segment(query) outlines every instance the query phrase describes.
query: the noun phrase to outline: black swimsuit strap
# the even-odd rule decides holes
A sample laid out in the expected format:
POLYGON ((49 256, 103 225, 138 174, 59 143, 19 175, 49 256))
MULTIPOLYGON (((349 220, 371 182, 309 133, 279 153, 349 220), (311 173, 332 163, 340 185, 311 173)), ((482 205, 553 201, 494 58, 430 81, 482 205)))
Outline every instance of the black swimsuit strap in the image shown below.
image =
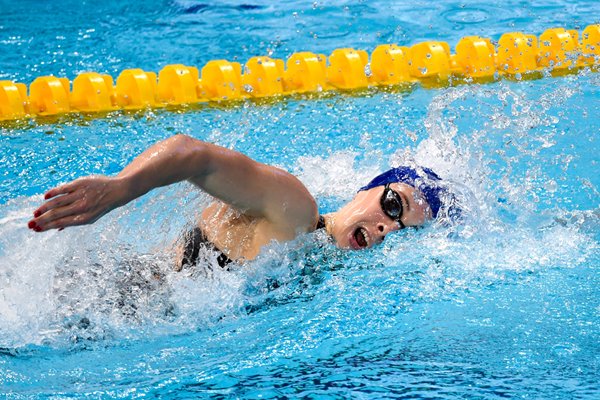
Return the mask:
MULTIPOLYGON (((184 252, 181 264, 183 266, 191 266, 197 263, 201 246, 204 245, 220 253, 217 258, 217 262, 220 267, 224 268, 233 261, 228 257, 211 242, 208 239, 199 227, 195 227, 187 232, 184 237, 184 252)), ((325 218, 320 214, 318 220, 316 227, 316 230, 323 229, 326 227, 325 222, 325 218)))
POLYGON ((196 264, 198 260, 200 248, 203 245, 207 246, 220 253, 217 258, 217 262, 220 267, 224 268, 233 261, 229 258, 212 243, 208 239, 199 227, 196 227, 186 233, 184 239, 184 252, 181 265, 184 266, 191 266, 196 264))
POLYGON ((318 224, 317 222, 316 230, 323 229, 326 227, 325 222, 325 218, 321 215, 319 215, 318 224))

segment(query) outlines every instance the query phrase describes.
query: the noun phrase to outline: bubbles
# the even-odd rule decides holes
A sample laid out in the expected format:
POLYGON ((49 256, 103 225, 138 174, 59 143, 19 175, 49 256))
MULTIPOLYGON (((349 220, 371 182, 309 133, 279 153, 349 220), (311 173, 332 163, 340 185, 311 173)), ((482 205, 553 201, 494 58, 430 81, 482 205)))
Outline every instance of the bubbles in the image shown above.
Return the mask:
POLYGON ((367 63, 364 68, 364 72, 366 77, 368 78, 372 77, 372 72, 371 68, 370 63, 367 63))
MULTIPOLYGON (((110 165, 112 172, 166 132, 183 132, 242 151, 257 160, 277 165, 296 174, 316 198, 321 212, 332 212, 354 196, 357 189, 385 169, 400 164, 427 165, 442 176, 459 198, 466 215, 462 224, 431 223, 423 229, 391 233, 380 247, 361 252, 345 252, 334 247, 323 232, 302 236, 292 243, 268 245, 256 260, 225 271, 211 264, 215 254, 204 253, 205 269, 173 273, 174 241, 210 200, 185 184, 156 192, 108 215, 93 226, 49 234, 29 236, 24 224, 40 198, 18 197, 0 215, 2 245, 0 279, 8 284, 0 289, 2 348, 40 344, 69 350, 133 342, 175 342, 195 362, 194 373, 211 375, 274 364, 281 360, 319 352, 324 341, 339 342, 350 337, 372 337, 374 331, 410 335, 415 325, 424 324, 414 339, 427 346, 426 332, 441 328, 425 312, 442 313, 449 306, 481 309, 481 315, 468 315, 470 322, 481 329, 508 326, 484 304, 496 292, 502 301, 509 301, 517 287, 527 293, 516 297, 530 299, 528 288, 552 270, 566 275, 590 263, 597 251, 598 216, 587 197, 579 198, 570 193, 579 191, 593 199, 597 179, 576 169, 593 151, 576 148, 570 131, 582 117, 581 94, 587 83, 534 82, 529 86, 504 82, 483 86, 462 86, 436 91, 416 89, 410 95, 394 92, 373 92, 367 97, 338 95, 309 100, 293 98, 267 107, 249 102, 230 109, 175 114, 157 114, 139 126, 123 115, 107 127, 99 120, 81 130, 106 139, 100 132, 111 132, 111 143, 84 142, 96 158, 77 155, 98 170, 110 165), (221 369, 217 365, 224 354, 231 361, 221 369), (31 247, 42 250, 29 256, 31 247)), ((84 168, 66 173, 74 161, 63 155, 59 181, 85 173, 84 168)), ((74 137, 61 125, 53 129, 70 139, 74 137)), ((595 133, 592 112, 585 127, 595 133)), ((179 366, 183 361, 164 356, 179 366)), ((84 134, 70 141, 84 141, 84 134)))
POLYGON ((347 152, 339 151, 326 158, 318 157, 300 157, 298 161, 298 165, 293 172, 307 187, 312 194, 317 197, 324 196, 332 196, 339 197, 343 199, 350 200, 359 188, 365 184, 380 172, 375 162, 370 166, 362 163, 361 168, 355 167, 357 154, 352 152, 347 152))
MULTIPOLYGON (((599 221, 597 161, 599 132, 597 103, 600 74, 584 71, 585 75, 485 85, 403 92, 395 89, 335 95, 326 91, 307 102, 300 96, 265 105, 251 101, 215 109, 202 106, 181 113, 161 112, 111 116, 104 121, 28 121, 29 129, 2 129, 0 166, 0 385, 14 392, 69 397, 197 397, 200 392, 222 397, 253 398, 257 393, 293 397, 302 392, 318 397, 367 397, 377 390, 393 393, 416 393, 430 398, 465 397, 597 398, 599 221), (115 173, 147 146, 178 131, 244 152, 257 160, 295 172, 315 195, 322 212, 332 211, 354 196, 356 189, 383 170, 403 162, 431 166, 463 197, 469 215, 461 226, 439 224, 392 234, 376 249, 354 253, 339 251, 321 234, 303 236, 294 243, 266 247, 258 260, 225 272, 217 268, 173 274, 173 243, 209 200, 186 186, 156 191, 90 226, 40 235, 33 234, 24 227, 47 187, 89 173, 115 173)), ((114 76, 127 67, 158 71, 167 62, 201 66, 209 59, 247 60, 253 56, 272 53, 279 58, 303 50, 326 54, 341 47, 372 49, 383 42, 409 45, 428 40, 443 40, 454 46, 462 36, 498 37, 509 30, 539 34, 549 27, 570 25, 579 31, 598 17, 596 2, 571 6, 557 2, 526 7, 514 1, 510 7, 451 3, 369 2, 362 4, 311 4, 272 2, 268 6, 234 5, 178 0, 160 8, 148 1, 115 8, 111 2, 63 13, 59 3, 45 2, 46 12, 33 13, 19 2, 5 3, 10 17, 3 20, 3 78, 27 83, 42 75, 74 77, 81 70, 105 71, 114 76), (85 29, 99 15, 104 17, 89 34, 85 29)), ((202 255, 210 266, 211 254, 202 255)))
MULTIPOLYGON (((172 335, 208 328, 225 319, 235 319, 261 307, 272 298, 271 290, 296 280, 304 264, 303 256, 315 245, 310 236, 291 243, 268 245, 255 262, 225 270, 218 265, 215 251, 201 248, 199 266, 179 272, 174 271, 176 252, 173 239, 181 234, 183 221, 194 215, 193 208, 206 206, 206 196, 194 199, 181 191, 188 188, 163 189, 156 195, 114 211, 92 226, 35 234, 26 228, 26 222, 41 197, 15 199, 9 205, 10 211, 0 221, 0 260, 3 266, 0 272, 0 280, 3 284, 0 294, 0 348, 17 349, 33 345, 40 345, 75 350, 113 341, 143 339, 165 335, 172 335), (171 205, 182 199, 180 210, 174 214, 171 205), (160 232, 153 244, 147 232, 160 232), (166 224, 161 222, 166 212, 169 216, 166 224)), ((294 291, 293 287, 275 294, 285 297, 294 291)))
POLYGON ((544 187, 549 193, 553 193, 556 192, 558 186, 556 181, 551 179, 547 181, 544 187))

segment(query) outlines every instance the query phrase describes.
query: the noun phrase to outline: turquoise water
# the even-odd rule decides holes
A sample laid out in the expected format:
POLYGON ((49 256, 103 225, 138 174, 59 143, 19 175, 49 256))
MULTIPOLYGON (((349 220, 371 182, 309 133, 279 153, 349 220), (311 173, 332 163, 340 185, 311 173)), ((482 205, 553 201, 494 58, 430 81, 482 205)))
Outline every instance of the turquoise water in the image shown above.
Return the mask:
MULTIPOLYGON (((221 108, 197 107, 136 113, 39 119, 0 126, 0 393, 9 398, 287 398, 599 398, 600 369, 600 225, 599 190, 600 74, 584 70, 575 75, 524 82, 508 81, 435 90, 388 91, 378 90, 290 99, 267 104, 249 102, 221 108), (331 211, 351 198, 357 187, 388 166, 411 160, 430 166, 454 183, 467 203, 467 220, 459 227, 436 226, 390 235, 381 247, 361 252, 340 252, 318 234, 304 236, 291 243, 270 245, 255 261, 226 272, 217 270, 188 274, 170 272, 174 241, 209 199, 185 184, 164 188, 111 213, 92 226, 34 235, 25 226, 46 188, 85 174, 114 174, 148 145, 176 133, 184 133, 242 151, 260 161, 276 164, 298 175, 316 197, 322 212, 331 211), (149 280, 151 272, 163 273, 162 285, 149 280)), ((250 3, 181 1, 161 2, 16 2, 0 1, 0 78, 29 83, 37 76, 52 74, 70 77, 89 70, 116 75, 125 68, 137 67, 155 71, 172 62, 199 66, 211 59, 245 60, 261 53, 283 58, 303 49, 328 54, 337 47, 355 47, 370 51, 380 43, 413 44, 421 40, 442 39, 454 46, 460 37, 477 34, 497 40, 502 33, 518 30, 536 34, 555 26, 581 29, 600 20, 600 5, 594 1, 499 2, 493 5, 455 2, 415 2, 409 6, 383 2, 250 3)))

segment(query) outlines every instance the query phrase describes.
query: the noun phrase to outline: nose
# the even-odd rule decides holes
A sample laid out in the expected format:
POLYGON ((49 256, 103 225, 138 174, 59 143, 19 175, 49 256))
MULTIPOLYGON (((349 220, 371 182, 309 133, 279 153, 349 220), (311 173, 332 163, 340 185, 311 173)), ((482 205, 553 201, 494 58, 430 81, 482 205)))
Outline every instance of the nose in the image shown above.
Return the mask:
POLYGON ((399 224, 398 225, 395 221, 390 223, 379 222, 377 225, 377 231, 379 234, 379 242, 382 242, 387 234, 396 230, 400 229, 399 224))
POLYGON ((400 229, 400 225, 395 221, 389 223, 379 222, 377 225, 377 230, 384 235, 390 232, 392 232, 400 229))

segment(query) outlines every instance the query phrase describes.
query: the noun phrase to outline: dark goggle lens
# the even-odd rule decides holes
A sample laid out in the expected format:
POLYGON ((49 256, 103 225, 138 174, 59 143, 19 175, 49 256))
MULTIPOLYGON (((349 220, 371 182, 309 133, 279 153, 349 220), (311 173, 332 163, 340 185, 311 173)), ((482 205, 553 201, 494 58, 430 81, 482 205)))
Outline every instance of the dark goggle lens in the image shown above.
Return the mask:
POLYGON ((402 218, 403 210, 402 202, 400 197, 397 193, 386 186, 381 200, 381 204, 383 212, 391 218, 398 221, 402 218))

